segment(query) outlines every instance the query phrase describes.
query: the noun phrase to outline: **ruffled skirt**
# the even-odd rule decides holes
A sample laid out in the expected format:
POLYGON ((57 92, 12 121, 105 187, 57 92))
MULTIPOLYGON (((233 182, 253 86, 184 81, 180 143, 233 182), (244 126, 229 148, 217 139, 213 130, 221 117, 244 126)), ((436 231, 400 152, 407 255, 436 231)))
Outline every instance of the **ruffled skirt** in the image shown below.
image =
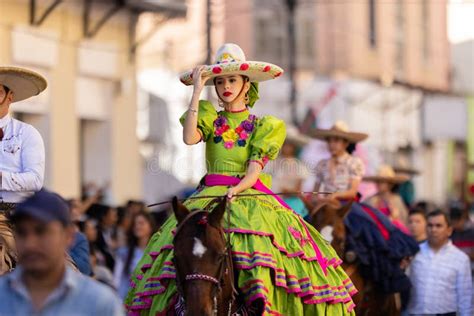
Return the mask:
MULTIPOLYGON (((238 272, 237 284, 245 296, 245 303, 249 305, 257 299, 262 299, 265 305, 265 315, 353 315, 355 306, 351 298, 357 291, 340 265, 342 262, 327 241, 323 239, 319 232, 291 210, 283 206, 272 196, 254 196, 250 197, 237 197, 231 204, 231 214, 230 225, 226 224, 227 214, 225 218, 225 230, 230 233, 234 266, 238 272)), ((127 308, 132 315, 160 315, 171 311, 178 299, 175 281, 176 271, 172 263, 173 253, 173 233, 176 227, 176 218, 172 215, 157 233, 151 238, 144 255, 131 277, 131 287, 125 302, 127 308)), ((194 196, 223 196, 227 190, 226 185, 201 188, 194 196)), ((190 209, 202 209, 211 207, 211 199, 192 199, 184 203, 190 209)), ((243 193, 261 193, 252 188, 243 193)))

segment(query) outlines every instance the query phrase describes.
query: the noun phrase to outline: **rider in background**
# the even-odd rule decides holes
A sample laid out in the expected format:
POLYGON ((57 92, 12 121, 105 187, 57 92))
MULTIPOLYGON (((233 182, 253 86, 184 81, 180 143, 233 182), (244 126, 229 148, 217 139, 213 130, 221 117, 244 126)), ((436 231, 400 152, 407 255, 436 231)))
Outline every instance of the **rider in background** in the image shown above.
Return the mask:
POLYGON ((0 67, 0 275, 14 268, 17 255, 11 225, 6 216, 13 211, 16 205, 32 195, 43 187, 45 165, 45 149, 42 137, 34 127, 12 117, 10 113, 10 105, 37 95, 46 89, 47 85, 46 79, 38 73, 26 69, 15 67, 0 67))
POLYGON ((408 234, 410 233, 407 227, 408 221, 408 211, 402 199, 395 189, 396 185, 406 182, 409 178, 408 176, 395 173, 392 167, 387 165, 381 165, 378 170, 377 174, 373 176, 369 176, 362 179, 365 181, 375 182, 377 186, 377 193, 364 201, 366 203, 376 208, 390 218, 390 219, 399 229, 408 234))
POLYGON ((316 167, 316 179, 314 191, 329 192, 333 192, 329 195, 320 195, 316 198, 318 203, 340 201, 348 201, 357 199, 359 185, 365 172, 365 168, 361 159, 351 155, 355 148, 355 144, 366 139, 369 135, 361 133, 350 132, 347 125, 343 121, 338 121, 329 129, 318 129, 311 134, 317 139, 326 140, 331 157, 320 161, 316 167))
POLYGON ((346 124, 337 121, 331 129, 319 129, 313 132, 312 136, 318 139, 326 140, 332 158, 321 160, 316 167, 316 181, 314 191, 331 192, 327 197, 320 193, 316 200, 317 204, 313 212, 315 213, 326 203, 336 208, 340 207, 341 203, 352 202, 351 208, 344 218, 344 224, 348 233, 345 242, 345 258, 350 258, 351 262, 357 260, 361 271, 364 278, 371 280, 376 284, 377 289, 389 293, 403 292, 410 287, 409 281, 399 265, 403 259, 414 255, 418 249, 417 243, 413 239, 396 228, 384 214, 370 205, 358 202, 359 198, 358 188, 363 178, 365 170, 362 159, 350 155, 355 148, 355 144, 367 138, 367 134, 350 132, 346 124))

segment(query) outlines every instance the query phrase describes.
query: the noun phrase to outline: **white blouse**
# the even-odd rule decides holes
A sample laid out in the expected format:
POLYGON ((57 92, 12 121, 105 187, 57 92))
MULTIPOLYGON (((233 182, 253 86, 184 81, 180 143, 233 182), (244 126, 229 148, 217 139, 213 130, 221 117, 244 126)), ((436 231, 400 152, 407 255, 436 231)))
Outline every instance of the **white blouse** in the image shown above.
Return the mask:
POLYGON ((0 126, 3 130, 4 136, 0 144, 0 172, 2 173, 0 191, 0 202, 15 203, 19 203, 34 192, 38 191, 42 188, 44 179, 45 159, 45 151, 43 139, 38 131, 32 126, 28 124, 12 118, 8 113, 6 116, 0 119, 0 126))

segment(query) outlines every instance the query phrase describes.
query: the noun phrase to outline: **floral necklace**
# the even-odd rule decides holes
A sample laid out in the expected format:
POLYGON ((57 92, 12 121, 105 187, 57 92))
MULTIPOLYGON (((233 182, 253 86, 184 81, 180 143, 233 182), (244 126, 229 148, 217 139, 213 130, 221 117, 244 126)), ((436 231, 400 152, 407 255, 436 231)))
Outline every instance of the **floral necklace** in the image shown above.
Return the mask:
POLYGON ((253 131, 255 126, 255 122, 257 118, 255 115, 251 115, 245 120, 241 122, 239 126, 234 129, 230 128, 227 118, 219 114, 218 118, 214 122, 215 131, 214 132, 214 143, 219 144, 217 143, 223 142, 225 149, 231 149, 235 146, 243 147, 246 146, 247 140, 250 135, 253 131))

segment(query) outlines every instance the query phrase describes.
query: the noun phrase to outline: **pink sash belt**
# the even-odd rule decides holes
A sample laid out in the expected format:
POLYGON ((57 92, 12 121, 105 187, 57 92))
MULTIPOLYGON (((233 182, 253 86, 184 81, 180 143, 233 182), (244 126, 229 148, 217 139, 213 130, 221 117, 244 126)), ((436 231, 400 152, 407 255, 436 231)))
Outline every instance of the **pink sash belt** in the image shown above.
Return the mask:
MULTIPOLYGON (((328 259, 323 256, 319 248, 316 243, 311 236, 307 225, 301 217, 288 206, 278 195, 275 195, 259 178, 252 188, 263 193, 273 196, 281 205, 294 213, 297 217, 304 228, 308 239, 314 250, 316 255, 316 258, 325 275, 327 274, 328 259)), ((204 184, 207 186, 234 186, 240 183, 241 179, 237 177, 219 174, 207 174, 204 179, 204 184)))

